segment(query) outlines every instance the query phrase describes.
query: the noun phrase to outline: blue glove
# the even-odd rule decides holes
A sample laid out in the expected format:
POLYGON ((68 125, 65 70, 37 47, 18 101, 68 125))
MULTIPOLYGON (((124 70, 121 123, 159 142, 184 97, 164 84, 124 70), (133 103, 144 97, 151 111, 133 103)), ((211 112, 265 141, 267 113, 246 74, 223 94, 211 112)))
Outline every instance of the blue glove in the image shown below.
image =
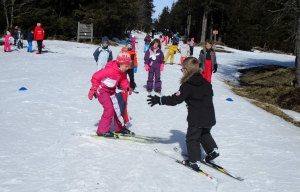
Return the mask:
POLYGON ((137 71, 137 67, 138 66, 134 67, 134 73, 138 72, 137 71))

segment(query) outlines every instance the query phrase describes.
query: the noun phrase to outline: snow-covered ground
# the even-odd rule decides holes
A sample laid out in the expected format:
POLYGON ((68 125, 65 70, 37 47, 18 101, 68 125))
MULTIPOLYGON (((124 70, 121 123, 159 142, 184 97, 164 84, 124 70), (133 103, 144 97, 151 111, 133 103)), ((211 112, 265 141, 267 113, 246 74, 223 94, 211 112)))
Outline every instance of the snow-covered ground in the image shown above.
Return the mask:
MULTIPOLYGON (((179 192, 183 191, 254 192, 294 192, 299 191, 300 175, 300 129, 291 124, 253 105, 245 98, 235 95, 222 80, 229 80, 236 83, 238 75, 237 69, 253 66, 273 64, 288 66, 294 66, 294 56, 254 52, 246 52, 228 48, 233 53, 217 53, 219 66, 217 73, 213 74, 214 103, 216 112, 217 123, 212 132, 220 151, 220 157, 215 161, 232 172, 244 178, 242 183, 205 166, 201 168, 218 179, 218 183, 213 183, 202 176, 179 165, 172 160, 158 155, 152 150, 156 148, 182 160, 180 155, 172 150, 174 146, 186 151, 185 136, 187 125, 186 119, 187 111, 184 103, 175 107, 161 106, 149 107, 146 102, 147 96, 145 88, 147 74, 143 67, 143 42, 144 34, 135 34, 139 41, 137 50, 139 67, 135 77, 139 94, 132 94, 129 98, 128 110, 131 121, 128 127, 137 134, 170 138, 162 144, 145 144, 103 139, 95 139, 89 136, 95 132, 103 109, 96 99, 91 101, 86 97, 91 85, 90 80, 97 67, 92 55, 97 46, 63 41, 45 41, 44 43, 49 50, 41 55, 26 52, 26 49, 9 53, 0 52, 0 192, 17 191, 27 192, 37 191, 49 192, 66 191, 79 192, 86 191, 117 192, 122 191, 134 192, 147 191, 164 192, 168 191, 179 192), (26 87, 27 91, 18 91, 22 87, 26 87), (85 136, 75 136, 82 133, 85 136), (231 98, 232 102, 226 101, 231 98)), ((172 94, 178 90, 181 73, 179 65, 166 65, 162 75, 162 95, 172 94)), ((111 47, 115 58, 121 47, 111 47)), ((201 48, 196 46, 194 56, 198 56, 201 48)), ((175 54, 175 61, 179 61, 180 54, 175 54)))

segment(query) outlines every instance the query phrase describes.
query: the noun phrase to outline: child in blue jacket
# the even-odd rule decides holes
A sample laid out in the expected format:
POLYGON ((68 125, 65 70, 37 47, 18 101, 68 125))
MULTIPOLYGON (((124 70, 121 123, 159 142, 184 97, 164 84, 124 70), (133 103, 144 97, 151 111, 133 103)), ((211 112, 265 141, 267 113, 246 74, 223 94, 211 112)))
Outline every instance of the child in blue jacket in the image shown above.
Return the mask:
POLYGON ((29 33, 28 31, 27 38, 28 45, 27 52, 33 52, 32 49, 32 41, 34 40, 33 31, 32 29, 29 33))

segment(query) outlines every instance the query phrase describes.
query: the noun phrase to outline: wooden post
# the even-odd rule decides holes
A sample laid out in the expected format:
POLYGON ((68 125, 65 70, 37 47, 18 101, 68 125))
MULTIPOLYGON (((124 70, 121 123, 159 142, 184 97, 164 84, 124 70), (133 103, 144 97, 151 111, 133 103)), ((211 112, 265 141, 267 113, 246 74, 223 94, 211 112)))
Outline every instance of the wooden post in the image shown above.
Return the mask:
POLYGON ((93 22, 91 25, 91 42, 93 42, 93 22))
POLYGON ((77 42, 79 42, 80 34, 80 22, 78 22, 78 26, 77 37, 77 42))

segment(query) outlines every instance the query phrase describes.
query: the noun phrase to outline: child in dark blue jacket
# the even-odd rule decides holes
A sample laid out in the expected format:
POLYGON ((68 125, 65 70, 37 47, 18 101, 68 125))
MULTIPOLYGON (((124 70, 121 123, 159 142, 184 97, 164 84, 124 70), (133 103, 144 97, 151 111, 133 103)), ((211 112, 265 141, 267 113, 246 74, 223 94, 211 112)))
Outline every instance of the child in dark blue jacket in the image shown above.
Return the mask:
POLYGON ((33 30, 29 31, 31 32, 28 32, 27 36, 27 40, 28 44, 27 52, 33 52, 32 49, 32 42, 34 38, 33 34, 33 30))

